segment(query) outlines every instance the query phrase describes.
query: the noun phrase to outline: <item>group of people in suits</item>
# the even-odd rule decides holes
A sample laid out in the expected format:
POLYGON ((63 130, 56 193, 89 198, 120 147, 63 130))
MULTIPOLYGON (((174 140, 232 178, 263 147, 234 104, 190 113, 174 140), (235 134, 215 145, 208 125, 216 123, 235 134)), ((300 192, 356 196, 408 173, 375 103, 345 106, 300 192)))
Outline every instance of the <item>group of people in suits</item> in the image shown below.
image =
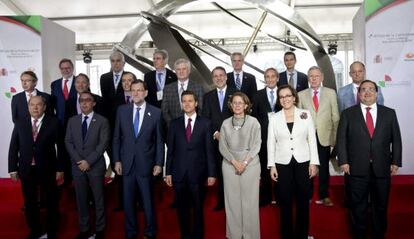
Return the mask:
POLYGON ((201 84, 191 79, 191 63, 185 59, 179 59, 173 64, 174 72, 166 68, 169 52, 157 49, 153 54, 154 71, 146 73, 143 80, 139 80, 133 73, 124 71, 125 59, 120 52, 110 54, 111 71, 101 76, 100 83, 102 97, 91 93, 89 79, 85 74, 73 75, 73 63, 68 59, 62 59, 59 66, 63 77, 51 83, 51 96, 36 89, 37 77, 31 70, 20 74, 23 91, 12 98, 12 117, 15 124, 9 150, 9 171, 14 182, 21 178, 27 222, 31 230, 29 238, 38 238, 42 232, 37 204, 39 189, 44 192, 48 212, 47 227, 48 238, 56 238, 59 214, 57 179, 61 181, 64 175, 66 183, 73 178, 79 215, 79 239, 87 238, 94 232, 96 238, 104 238, 105 221, 104 180, 106 170, 104 151, 108 153, 119 189, 118 208, 125 212, 125 238, 132 239, 138 236, 137 201, 141 205, 145 216, 144 238, 156 238, 157 227, 152 191, 155 176, 161 175, 165 163, 165 183, 174 189, 175 203, 182 238, 204 238, 203 200, 206 186, 218 184, 216 210, 226 209, 226 238, 260 238, 259 206, 267 206, 276 198, 280 207, 281 238, 309 238, 309 204, 313 191, 312 179, 319 173, 318 205, 333 206, 329 193, 329 162, 332 149, 336 146, 340 165, 346 176, 346 194, 350 206, 354 238, 364 238, 368 226, 364 219, 367 213, 369 194, 373 207, 375 238, 383 238, 386 231, 386 216, 391 175, 396 173, 401 164, 401 137, 395 111, 384 106, 381 92, 374 82, 365 79, 365 67, 360 61, 350 65, 352 83, 340 89, 337 96, 334 90, 323 87, 323 70, 316 66, 309 68, 307 75, 295 70, 296 56, 292 51, 284 54, 286 71, 280 73, 273 67, 264 71, 265 88, 258 91, 255 76, 243 71, 244 58, 241 53, 232 53, 231 60, 234 71, 228 73, 220 66, 214 68, 210 74, 215 87, 205 94, 201 84), (93 196, 96 217, 94 230, 90 226, 89 208, 90 196, 93 196), (292 216, 294 204, 296 204, 296 216, 292 216))

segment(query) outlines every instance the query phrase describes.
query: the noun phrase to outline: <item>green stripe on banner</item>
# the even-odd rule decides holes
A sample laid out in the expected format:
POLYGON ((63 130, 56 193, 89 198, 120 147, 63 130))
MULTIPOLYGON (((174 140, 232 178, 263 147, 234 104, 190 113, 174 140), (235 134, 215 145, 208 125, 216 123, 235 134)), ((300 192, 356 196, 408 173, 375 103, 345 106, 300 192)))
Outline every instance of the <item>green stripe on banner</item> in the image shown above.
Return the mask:
POLYGON ((388 5, 396 1, 394 0, 365 0, 364 3, 365 15, 367 18, 374 14, 379 10, 388 5))
POLYGON ((14 20, 24 24, 25 25, 29 27, 39 33, 41 32, 41 17, 39 16, 10 16, 10 18, 14 19, 14 20))

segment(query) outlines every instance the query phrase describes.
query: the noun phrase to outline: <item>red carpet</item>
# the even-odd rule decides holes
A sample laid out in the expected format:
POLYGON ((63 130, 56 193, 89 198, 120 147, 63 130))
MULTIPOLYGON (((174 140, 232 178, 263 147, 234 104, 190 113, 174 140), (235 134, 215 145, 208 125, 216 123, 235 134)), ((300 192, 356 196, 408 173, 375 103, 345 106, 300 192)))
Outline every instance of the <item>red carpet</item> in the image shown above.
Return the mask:
MULTIPOLYGON (((311 210, 311 225, 310 234, 317 239, 345 239, 350 238, 347 210, 342 207, 343 195, 342 177, 332 177, 331 197, 335 204, 332 208, 323 207, 312 203, 311 210)), ((392 186, 389 211, 389 226, 387 236, 391 239, 409 239, 414 238, 414 176, 397 176, 392 179, 392 186)), ((17 239, 24 238, 29 233, 25 222, 23 214, 20 210, 23 203, 20 188, 20 183, 16 184, 12 183, 10 179, 0 179, 0 239, 7 238, 17 239)), ((155 195, 158 225, 158 231, 157 238, 161 239, 165 238, 172 239, 179 238, 178 224, 175 210, 167 208, 172 200, 172 189, 159 184, 155 191, 155 195)), ((61 195, 60 210, 61 208, 60 238, 65 239, 73 238, 78 234, 77 213, 73 189, 65 189, 61 195)), ((205 205, 206 239, 225 239, 225 218, 224 211, 218 212, 211 211, 215 204, 215 189, 211 187, 208 191, 205 205)), ((112 212, 112 208, 116 205, 114 186, 109 185, 106 192, 107 206, 107 221, 106 238, 124 238, 123 213, 112 212)), ((279 239, 279 224, 278 207, 271 205, 260 209, 261 233, 261 239, 279 239)), ((139 213, 140 230, 143 230, 143 213, 139 213)))

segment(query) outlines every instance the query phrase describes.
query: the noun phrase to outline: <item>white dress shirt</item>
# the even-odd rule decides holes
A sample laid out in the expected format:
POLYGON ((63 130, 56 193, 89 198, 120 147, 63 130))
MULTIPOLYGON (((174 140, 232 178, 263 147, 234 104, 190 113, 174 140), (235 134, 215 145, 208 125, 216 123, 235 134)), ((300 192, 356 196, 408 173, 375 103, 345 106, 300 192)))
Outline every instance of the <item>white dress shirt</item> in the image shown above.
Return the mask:
POLYGON ((363 115, 365 121, 366 123, 366 108, 369 107, 371 108, 370 111, 369 111, 373 119, 374 127, 374 129, 376 125, 377 113, 377 104, 375 103, 369 106, 365 105, 361 103, 360 105, 363 115))
POLYGON ((191 124, 191 132, 193 132, 195 121, 196 121, 197 113, 195 113, 190 117, 186 114, 184 114, 184 118, 185 122, 184 121, 185 125, 185 128, 187 128, 188 123, 188 119, 190 118, 192 119, 191 124))

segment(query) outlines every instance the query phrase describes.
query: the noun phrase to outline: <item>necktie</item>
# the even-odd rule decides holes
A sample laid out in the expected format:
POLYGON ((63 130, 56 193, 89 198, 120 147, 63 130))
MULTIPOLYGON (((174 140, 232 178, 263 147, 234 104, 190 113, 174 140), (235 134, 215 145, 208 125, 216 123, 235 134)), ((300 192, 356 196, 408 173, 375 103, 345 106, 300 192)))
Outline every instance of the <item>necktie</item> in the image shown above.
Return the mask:
POLYGON ((66 78, 64 81, 63 91, 64 99, 67 100, 69 96, 69 93, 67 84, 68 80, 66 78))
POLYGON ((359 87, 357 87, 356 100, 355 101, 357 105, 360 104, 360 99, 358 94, 359 90, 359 87))
POLYGON ((293 73, 289 73, 290 77, 289 78, 288 84, 293 88, 295 88, 294 85, 294 81, 293 76, 294 74, 293 73))
POLYGON ((77 114, 80 114, 81 112, 81 110, 79 100, 79 96, 77 102, 76 100, 77 114))
POLYGON ((82 123, 82 135, 83 141, 85 140, 87 133, 88 127, 87 122, 88 116, 84 116, 84 119, 82 123))
POLYGON ((181 104, 181 96, 184 91, 184 83, 180 83, 179 94, 180 106, 181 104))
POLYGON ((33 97, 33 93, 29 93, 28 97, 29 96, 28 102, 29 101, 31 101, 29 100, 33 97))
POLYGON ((223 90, 220 90, 219 93, 219 99, 220 107, 220 111, 223 111, 224 95, 224 94, 223 90))
POLYGON ((235 80, 236 87, 239 91, 241 88, 240 74, 238 72, 236 75, 236 82, 235 80))
POLYGON ((140 117, 139 113, 140 109, 139 107, 135 109, 137 110, 136 111, 134 121, 133 123, 134 127, 134 131, 135 137, 137 137, 139 132, 139 121, 140 117))
POLYGON ((185 133, 186 133, 186 136, 187 142, 190 142, 191 136, 191 132, 192 134, 191 129, 191 125, 192 119, 190 118, 188 118, 188 121, 185 133))
POLYGON ((130 103, 130 96, 128 94, 126 97, 126 104, 130 103))
POLYGON ((119 74, 115 74, 115 78, 114 83, 115 83, 115 87, 117 87, 119 79, 119 74))
MULTIPOLYGON (((37 138, 38 134, 38 124, 37 126, 38 119, 34 119, 33 122, 32 127, 32 131, 33 141, 35 142, 37 138)), ((35 165, 35 159, 33 155, 31 165, 35 165)))
POLYGON ((159 72, 161 73, 157 73, 157 91, 163 90, 162 89, 162 79, 163 73, 159 72))
POLYGON ((366 110, 366 125, 367 127, 371 138, 373 137, 374 129, 374 124, 372 116, 370 112, 371 107, 367 107, 366 110))
POLYGON ((313 95, 313 101, 315 112, 319 111, 318 110, 319 104, 318 97, 317 93, 318 95, 318 91, 316 90, 314 90, 313 95))
POLYGON ((272 90, 270 91, 270 95, 271 103, 270 101, 272 111, 273 113, 275 106, 275 101, 274 90, 272 90))

